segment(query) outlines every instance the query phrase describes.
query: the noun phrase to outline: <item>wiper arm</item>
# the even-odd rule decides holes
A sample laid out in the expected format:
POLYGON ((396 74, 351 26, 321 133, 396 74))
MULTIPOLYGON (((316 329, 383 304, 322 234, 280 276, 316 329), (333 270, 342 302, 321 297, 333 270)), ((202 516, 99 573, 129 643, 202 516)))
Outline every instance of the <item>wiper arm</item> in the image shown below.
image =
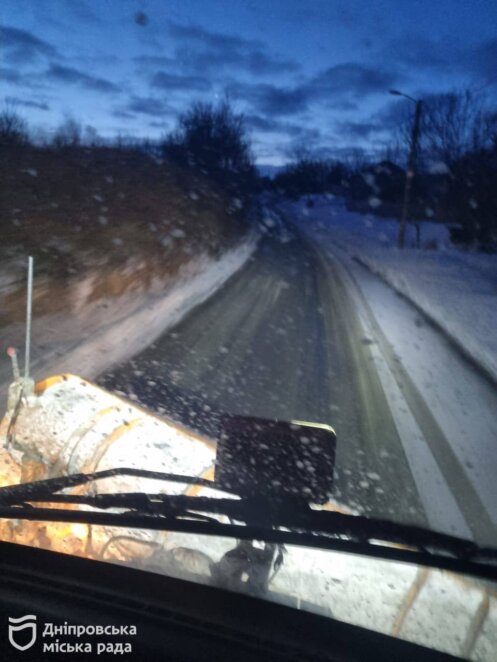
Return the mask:
POLYGON ((29 501, 46 501, 48 497, 53 495, 63 489, 76 487, 103 479, 118 476, 126 476, 150 479, 209 487, 214 487, 213 481, 196 477, 131 468, 125 467, 99 471, 94 473, 79 473, 43 480, 2 487, 0 489, 0 505, 13 505, 29 501))
MULTIPOLYGON (((168 517, 188 516, 193 511, 225 516, 235 521, 264 526, 276 526, 337 535, 345 535, 358 541, 381 540, 422 549, 432 548, 449 553, 461 558, 471 558, 482 550, 475 542, 412 525, 406 525, 384 520, 313 509, 302 500, 259 497, 245 497, 240 499, 151 493, 104 493, 92 495, 49 495, 44 498, 29 498, 29 502, 42 502, 86 505, 102 510, 117 508, 149 515, 168 517)), ((203 479, 202 484, 215 488, 215 483, 203 479)), ((176 476, 182 482, 184 477, 176 476)))
POLYGON ((54 494, 59 490, 118 475, 125 475, 198 485, 219 489, 214 482, 199 478, 127 468, 102 471, 92 474, 78 474, 15 486, 0 488, 0 517, 85 523, 97 525, 142 528, 265 540, 269 542, 293 544, 345 551, 438 567, 497 580, 497 550, 481 548, 473 542, 415 526, 315 509, 299 499, 257 497, 229 498, 162 494, 130 493, 83 495, 54 494), (58 503, 90 506, 100 510, 119 509, 125 512, 108 512, 68 510, 27 506, 25 502, 36 503, 58 503), (206 516, 208 515, 229 517, 230 523, 225 523, 206 516), (403 547, 391 547, 392 543, 403 547))
MULTIPOLYGON (((476 547, 472 555, 465 554, 459 556, 453 552, 452 544, 448 550, 440 541, 445 535, 433 532, 432 540, 439 536, 439 543, 425 547, 409 544, 410 537, 406 531, 417 528, 392 523, 393 528, 403 529, 402 543, 395 547, 388 543, 399 541, 399 534, 392 540, 385 535, 381 536, 382 543, 375 543, 380 540, 377 535, 371 540, 365 538, 361 532, 352 534, 346 532, 356 527, 350 522, 341 531, 339 527, 321 525, 317 531, 291 526, 280 529, 258 524, 247 524, 225 523, 197 515, 199 511, 216 512, 221 509, 218 503, 211 509, 197 501, 203 497, 163 496, 165 500, 182 498, 192 500, 194 510, 162 516, 144 514, 139 511, 117 512, 104 512, 18 506, 0 507, 0 518, 73 523, 102 526, 143 529, 225 537, 248 540, 263 540, 269 543, 292 545, 357 554, 394 561, 411 563, 497 581, 497 550, 476 547), (320 532, 328 527, 332 533, 320 532)), ((338 513, 321 512, 323 516, 335 518, 338 513)), ((466 547, 466 541, 455 539, 466 547)), ((354 520, 355 516, 343 516, 354 520)))

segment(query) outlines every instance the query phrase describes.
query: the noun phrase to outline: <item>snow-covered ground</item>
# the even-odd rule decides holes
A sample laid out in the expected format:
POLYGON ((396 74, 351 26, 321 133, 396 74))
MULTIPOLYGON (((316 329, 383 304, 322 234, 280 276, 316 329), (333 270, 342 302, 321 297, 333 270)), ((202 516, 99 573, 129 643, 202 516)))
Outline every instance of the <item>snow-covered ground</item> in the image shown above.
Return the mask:
POLYGON ((317 230, 326 229, 333 233, 333 241, 350 255, 360 261, 421 309, 430 319, 441 327, 460 348, 497 381, 497 256, 459 250, 451 246, 447 226, 427 221, 421 224, 421 250, 415 249, 415 232, 413 226, 408 226, 405 250, 395 248, 399 222, 366 215, 348 212, 342 199, 316 195, 313 208, 307 208, 302 202, 292 207, 317 230))
MULTIPOLYGON (((35 319, 33 323, 32 373, 36 380, 48 375, 71 372, 91 380, 111 366, 123 361, 144 349, 191 310, 205 300, 245 263, 254 250, 257 243, 257 235, 253 234, 242 243, 226 252, 217 260, 205 255, 197 256, 181 268, 179 276, 171 286, 156 278, 149 289, 139 288, 116 297, 92 299, 93 283, 98 274, 87 276, 74 286, 71 296, 71 309, 62 313, 48 314, 35 319)), ((23 345, 24 323, 8 325, 0 330, 0 346, 5 348, 12 345, 20 349, 23 345)), ((6 388, 11 379, 10 364, 5 354, 0 363, 0 396, 5 400, 6 388)))
POLYGON ((394 246, 398 224, 391 221, 349 213, 340 200, 319 198, 311 209, 300 203, 285 206, 314 244, 341 265, 344 279, 348 280, 366 333, 370 339, 373 358, 391 409, 401 441, 429 521, 433 528, 495 544, 497 532, 497 457, 495 453, 497 434, 497 388, 454 347, 453 337, 489 374, 497 365, 495 329, 497 325, 497 260, 495 256, 464 254, 449 246, 443 226, 426 223, 423 229, 424 241, 438 241, 438 250, 405 249, 402 253, 394 246), (427 318, 436 320, 436 326, 429 323, 427 318))

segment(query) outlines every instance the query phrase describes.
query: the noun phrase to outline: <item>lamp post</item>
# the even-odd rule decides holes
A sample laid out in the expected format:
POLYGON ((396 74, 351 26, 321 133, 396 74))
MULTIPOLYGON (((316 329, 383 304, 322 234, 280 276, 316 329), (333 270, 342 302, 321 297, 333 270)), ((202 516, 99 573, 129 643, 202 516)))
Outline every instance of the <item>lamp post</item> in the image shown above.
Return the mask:
POLYGON ((415 112, 411 135, 409 155, 407 165, 403 200, 398 237, 398 248, 404 248, 406 227, 408 217, 410 197, 413 177, 416 162, 417 150, 417 146, 420 130, 420 124, 422 109, 422 101, 414 98, 397 90, 390 90, 389 93, 396 96, 401 96, 415 103, 415 112))

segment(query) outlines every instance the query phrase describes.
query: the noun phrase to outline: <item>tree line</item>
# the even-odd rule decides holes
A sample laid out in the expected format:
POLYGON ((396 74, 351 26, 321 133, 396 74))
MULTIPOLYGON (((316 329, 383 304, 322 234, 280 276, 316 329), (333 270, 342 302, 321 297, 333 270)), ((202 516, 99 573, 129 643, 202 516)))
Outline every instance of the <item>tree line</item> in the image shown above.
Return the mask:
POLYGON ((15 108, 5 107, 0 113, 0 154, 12 156, 13 151, 25 148, 57 151, 94 150, 113 150, 117 152, 145 152, 177 173, 178 183, 189 186, 197 175, 212 183, 213 192, 220 191, 231 200, 238 213, 242 215, 255 208, 252 203, 253 194, 260 190, 259 179, 243 115, 234 111, 228 102, 214 104, 198 102, 192 105, 179 116, 176 129, 159 140, 143 139, 120 135, 110 140, 101 138, 92 127, 84 127, 72 118, 66 118, 51 134, 31 133, 28 125, 15 108))
MULTIPOLYGON (((83 127, 71 118, 66 119, 49 138, 37 139, 47 149, 101 148, 145 150, 166 162, 207 176, 245 206, 253 194, 268 189, 293 198, 311 194, 332 193, 343 195, 350 209, 373 212, 386 216, 398 216, 404 190, 406 157, 412 121, 412 109, 407 105, 399 105, 399 113, 380 157, 375 161, 367 160, 344 163, 338 160, 317 158, 310 150, 302 149, 295 151, 289 163, 272 179, 258 175, 243 114, 235 112, 227 101, 218 104, 196 103, 179 116, 176 129, 158 141, 137 140, 119 136, 112 141, 103 141, 92 127, 83 127)), ((417 164, 412 190, 410 220, 416 224, 427 218, 452 224, 452 241, 487 250, 497 248, 497 109, 490 106, 482 96, 466 91, 431 96, 424 100, 417 164)), ((33 142, 25 122, 13 109, 6 108, 0 114, 0 149, 26 146, 33 142)))
MULTIPOLYGON (((421 220, 432 219, 451 224, 451 237, 454 242, 485 250, 497 250, 497 109, 486 102, 485 98, 469 91, 433 95, 424 100, 417 160, 410 209, 410 220, 419 229, 421 220)), ((365 159, 358 163, 348 164, 316 158, 307 150, 300 154, 271 181, 265 181, 266 186, 294 198, 315 193, 336 193, 345 197, 349 209, 364 212, 368 211, 385 216, 399 217, 404 192, 406 159, 409 147, 413 116, 411 104, 400 102, 398 115, 382 153, 377 160, 365 159)))

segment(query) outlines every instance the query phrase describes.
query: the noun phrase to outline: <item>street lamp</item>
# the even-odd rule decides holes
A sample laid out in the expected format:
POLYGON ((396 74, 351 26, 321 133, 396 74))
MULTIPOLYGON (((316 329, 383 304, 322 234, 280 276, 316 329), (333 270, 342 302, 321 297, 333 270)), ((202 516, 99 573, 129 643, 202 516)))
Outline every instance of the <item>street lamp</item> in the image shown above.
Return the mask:
POLYGON ((412 182, 416 160, 418 138, 419 138, 421 114, 422 112, 422 100, 418 100, 404 93, 397 90, 390 90, 389 93, 396 96, 401 96, 411 101, 416 104, 415 111, 414 120, 412 128, 409 154, 405 182, 404 195, 398 234, 398 248, 404 248, 406 227, 408 215, 410 197, 412 182))

